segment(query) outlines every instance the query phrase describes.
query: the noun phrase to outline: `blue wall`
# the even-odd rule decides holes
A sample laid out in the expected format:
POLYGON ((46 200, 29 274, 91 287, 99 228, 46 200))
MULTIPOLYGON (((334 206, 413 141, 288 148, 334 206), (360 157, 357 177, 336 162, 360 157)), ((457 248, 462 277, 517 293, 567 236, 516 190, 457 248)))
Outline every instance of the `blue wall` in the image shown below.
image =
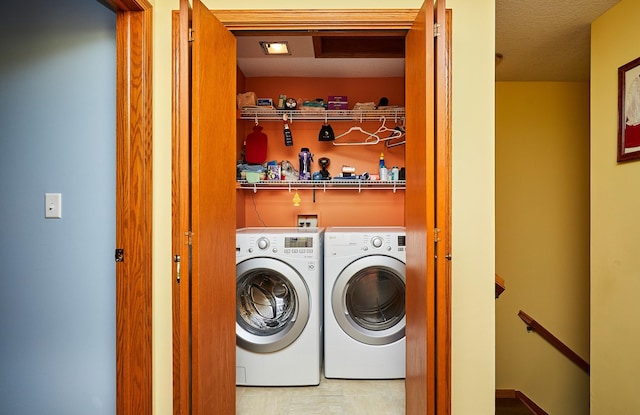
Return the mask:
POLYGON ((115 14, 94 0, 31 0, 7 2, 0 17, 0 414, 83 414, 115 414, 115 265, 112 258, 115 245, 115 14), (44 219, 44 196, 46 192, 62 193, 62 219, 44 219))

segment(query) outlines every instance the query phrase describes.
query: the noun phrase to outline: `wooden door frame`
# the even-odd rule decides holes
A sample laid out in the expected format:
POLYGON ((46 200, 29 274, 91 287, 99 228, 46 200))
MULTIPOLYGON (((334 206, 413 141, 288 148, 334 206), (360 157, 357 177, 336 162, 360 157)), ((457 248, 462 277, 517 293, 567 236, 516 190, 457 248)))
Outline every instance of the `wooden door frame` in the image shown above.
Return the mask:
POLYGON ((436 204, 435 221, 437 229, 436 242, 436 268, 435 283, 436 301, 435 305, 436 331, 435 338, 437 375, 438 379, 446 379, 446 382, 437 382, 436 406, 438 415, 449 415, 451 411, 451 278, 452 241, 451 237, 452 183, 452 146, 451 123, 452 109, 451 83, 452 11, 446 9, 445 0, 437 0, 434 12, 438 30, 434 47, 435 65, 435 168, 436 204))
POLYGON ((172 357, 173 367, 173 414, 191 414, 191 349, 189 345, 191 334, 191 306, 190 302, 191 280, 188 275, 184 278, 181 269, 190 274, 189 259, 191 255, 191 217, 189 209, 183 206, 183 201, 191 201, 190 184, 190 112, 180 110, 190 107, 190 59, 188 34, 183 32, 182 27, 190 27, 189 8, 181 2, 181 9, 172 11, 172 74, 173 78, 172 99, 172 249, 175 265, 172 271, 172 320, 173 334, 172 339, 174 352, 172 357))
MULTIPOLYGON (((425 389, 435 388, 435 391, 424 390, 424 393, 435 397, 436 403, 430 405, 430 415, 437 408, 438 415, 450 414, 451 390, 451 316, 450 265, 447 258, 450 258, 450 199, 451 195, 450 178, 450 128, 445 131, 439 130, 435 145, 443 152, 436 155, 439 169, 445 168, 439 178, 436 199, 449 198, 438 205, 439 228, 428 231, 436 234, 438 259, 438 263, 442 270, 436 277, 436 296, 435 300, 436 314, 432 323, 437 327, 429 333, 432 338, 427 340, 430 345, 436 345, 438 350, 434 354, 432 364, 427 365, 427 377, 432 379, 431 385, 425 389)), ((247 31, 321 30, 410 30, 419 10, 409 9, 375 9, 371 10, 355 9, 353 10, 212 10, 214 14, 228 29, 237 33, 247 31)), ((445 108, 437 108, 438 113, 436 117, 450 127, 450 79, 445 75, 447 88, 436 91, 439 99, 447 99, 445 108)), ((443 45, 449 46, 450 37, 441 31, 441 38, 437 42, 440 46, 440 53, 444 54, 443 45)), ((444 1, 439 0, 440 10, 436 11, 439 23, 444 13, 444 1)), ((447 22, 450 23, 450 13, 447 22)))
POLYGON ((116 264, 116 414, 121 415, 152 415, 152 189, 152 5, 146 0, 98 0, 116 13, 116 248, 124 249, 123 261, 116 264))

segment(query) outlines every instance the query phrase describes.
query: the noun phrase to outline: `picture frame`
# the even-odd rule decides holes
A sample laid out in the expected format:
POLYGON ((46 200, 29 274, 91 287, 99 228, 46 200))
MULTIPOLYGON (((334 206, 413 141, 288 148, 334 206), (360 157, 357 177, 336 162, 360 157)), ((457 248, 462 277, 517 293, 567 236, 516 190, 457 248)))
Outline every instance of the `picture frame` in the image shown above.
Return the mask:
POLYGON ((617 161, 622 162, 636 159, 640 159, 640 57, 618 68, 618 134, 617 161))

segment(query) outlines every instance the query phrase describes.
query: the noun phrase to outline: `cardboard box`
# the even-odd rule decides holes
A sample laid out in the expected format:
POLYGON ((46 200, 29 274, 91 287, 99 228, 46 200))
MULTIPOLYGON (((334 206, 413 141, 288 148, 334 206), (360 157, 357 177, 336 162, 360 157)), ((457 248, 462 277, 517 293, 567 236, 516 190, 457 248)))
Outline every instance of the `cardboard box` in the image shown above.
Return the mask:
POLYGON ((328 102, 334 102, 338 103, 340 102, 347 103, 348 101, 347 96, 328 96, 328 102))
POLYGON ((327 107, 328 110, 347 110, 348 108, 348 103, 346 102, 328 102, 327 107))
POLYGON ((328 110, 347 110, 348 108, 348 103, 347 96, 339 96, 335 95, 337 96, 328 96, 327 107, 328 110))
POLYGON ((267 165, 267 170, 266 179, 269 180, 281 180, 281 167, 278 163, 278 165, 267 165))
POLYGON ((247 93, 243 93, 237 94, 237 108, 241 110, 243 107, 252 106, 256 106, 256 100, 257 100, 255 92, 245 92, 247 93))

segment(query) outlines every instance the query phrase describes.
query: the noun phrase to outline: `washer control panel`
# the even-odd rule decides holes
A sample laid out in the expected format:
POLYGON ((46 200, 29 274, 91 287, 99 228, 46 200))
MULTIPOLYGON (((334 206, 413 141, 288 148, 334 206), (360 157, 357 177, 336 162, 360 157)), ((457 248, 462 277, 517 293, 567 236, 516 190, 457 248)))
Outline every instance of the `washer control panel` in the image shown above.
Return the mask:
POLYGON ((321 256, 323 247, 321 235, 320 233, 291 234, 281 233, 269 234, 268 230, 263 233, 244 233, 236 235, 236 257, 259 256, 272 256, 296 258, 317 258, 321 256))

